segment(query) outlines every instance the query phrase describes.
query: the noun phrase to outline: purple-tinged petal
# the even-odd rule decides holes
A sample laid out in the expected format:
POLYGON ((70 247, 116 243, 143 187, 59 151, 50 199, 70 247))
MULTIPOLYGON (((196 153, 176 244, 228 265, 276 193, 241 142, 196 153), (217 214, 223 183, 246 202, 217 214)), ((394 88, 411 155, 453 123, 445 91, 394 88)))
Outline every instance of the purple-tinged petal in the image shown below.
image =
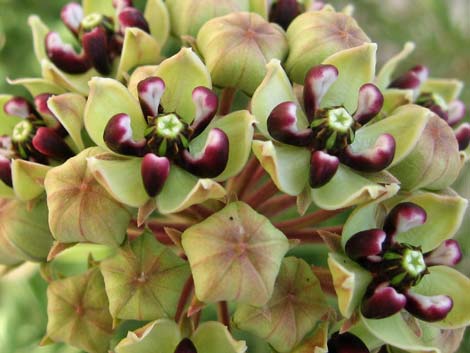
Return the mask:
POLYGON ((384 98, 378 87, 370 83, 362 85, 359 91, 358 106, 356 111, 353 116, 356 121, 362 125, 366 124, 368 122, 380 112, 383 106, 384 98))
POLYGON ((46 37, 45 42, 46 51, 49 58, 58 68, 68 73, 77 74, 86 72, 91 68, 91 64, 85 53, 77 54, 71 45, 63 43, 58 33, 54 32, 49 32, 46 37))
POLYGON ((66 5, 62 8, 60 16, 63 22, 71 32, 78 36, 81 23, 83 19, 84 15, 83 10, 80 4, 73 2, 66 5))
POLYGON ((297 0, 279 0, 273 4, 270 11, 269 17, 269 21, 277 23, 286 31, 288 27, 295 17, 296 18, 302 11, 301 6, 297 0))
POLYGON ((192 131, 193 129, 192 138, 197 136, 204 130, 214 117, 216 114, 218 106, 218 98, 216 94, 206 87, 200 86, 194 89, 192 93, 192 99, 196 108, 195 118, 191 126, 192 131))
POLYGON ((447 122, 448 120, 448 114, 441 106, 437 104, 434 104, 428 107, 428 108, 442 119, 447 122))
POLYGON ((11 165, 11 161, 7 158, 1 155, 0 156, 0 180, 7 185, 11 187, 12 187, 12 182, 11 165))
POLYGON ((27 100, 22 97, 15 96, 10 99, 5 103, 3 108, 5 113, 9 115, 16 116, 22 118, 26 118, 32 114, 34 110, 31 104, 27 100))
POLYGON ((47 104, 48 99, 53 96, 52 94, 48 93, 43 93, 34 97, 34 102, 37 112, 41 114, 42 115, 46 115, 53 116, 53 114, 48 107, 47 104))
POLYGON ((426 221, 426 211, 419 206, 411 202, 402 202, 395 206, 390 212, 385 220, 383 229, 387 235, 387 242, 392 245, 395 241, 395 236, 400 233, 406 232, 411 229, 423 225, 426 221))
POLYGON ((324 185, 330 181, 336 173, 338 169, 339 165, 339 160, 336 156, 330 155, 328 153, 321 151, 315 151, 311 154, 309 184, 313 188, 318 188, 324 185))
POLYGON ((40 127, 37 131, 35 135, 32 140, 32 144, 36 150, 45 156, 54 159, 67 159, 73 156, 74 154, 73 152, 63 139, 54 129, 46 127, 40 127))
POLYGON ((399 293, 392 287, 381 285, 375 289, 373 294, 369 297, 363 300, 361 310, 364 317, 372 319, 379 319, 388 317, 398 312, 404 308, 407 301, 405 295, 399 293))
POLYGON ((197 353, 197 349, 189 338, 184 338, 178 345, 175 350, 174 353, 197 353))
POLYGON ((270 114, 267 120, 267 126, 269 134, 275 139, 286 144, 300 147, 309 145, 312 141, 313 135, 313 131, 309 128, 299 131, 297 124, 297 118, 296 114, 297 108, 296 104, 292 102, 283 102, 275 107, 270 114))
POLYGON ((303 95, 305 108, 309 121, 312 121, 316 111, 319 107, 322 99, 328 90, 338 77, 339 73, 336 67, 332 65, 318 65, 309 70, 305 78, 303 95))
POLYGON ((368 257, 373 256, 379 255, 382 251, 382 247, 385 240, 387 236, 383 230, 379 229, 371 229, 356 233, 346 242, 345 249, 346 254, 351 258, 355 260, 368 257))
POLYGON ((123 34, 126 28, 135 27, 140 29, 150 34, 150 29, 148 23, 141 12, 137 9, 132 7, 125 7, 119 12, 118 19, 120 25, 120 29, 123 34))
POLYGON ((392 82, 389 86, 391 88, 406 89, 410 89, 414 90, 419 88, 424 81, 428 78, 429 72, 428 68, 421 65, 419 65, 414 67, 392 82))
POLYGON ((202 178, 212 178, 217 176, 223 172, 226 167, 228 161, 229 147, 229 141, 227 136, 221 129, 213 128, 209 132, 207 140, 203 150, 198 156, 193 156, 186 150, 183 151, 182 158, 183 167, 192 174, 202 178))
POLYGON ((104 75, 108 75, 111 71, 111 65, 108 53, 108 39, 106 31, 103 27, 96 27, 90 31, 83 34, 82 39, 82 44, 84 51, 95 69, 100 73, 104 75))
POLYGON ((122 113, 113 116, 107 124, 104 132, 103 139, 107 146, 114 152, 125 155, 142 156, 145 154, 146 146, 146 140, 136 141, 133 138, 133 133, 131 125, 131 119, 129 115, 122 113))
POLYGON ((341 155, 341 162, 356 170, 366 172, 378 172, 383 170, 390 165, 393 160, 395 153, 396 145, 394 137, 389 134, 382 134, 377 139, 373 147, 367 149, 359 152, 354 152, 350 146, 345 149, 341 155))
POLYGON ((347 332, 340 334, 337 332, 335 332, 328 341, 327 345, 328 349, 328 353, 370 353, 367 347, 358 337, 351 333, 347 332))
POLYGON ((459 148, 459 150, 463 151, 464 150, 469 146, 470 142, 470 125, 469 123, 465 123, 461 125, 455 130, 455 135, 458 142, 459 148))
POLYGON ((454 100, 449 104, 448 111, 448 119, 447 121, 450 126, 454 126, 457 124, 465 117, 466 113, 466 107, 464 103, 462 101, 458 100, 454 100))
POLYGON ((452 309, 453 305, 453 301, 450 297, 445 295, 427 296, 422 295, 408 291, 406 294, 406 300, 407 298, 405 309, 414 316, 424 321, 430 322, 434 322, 438 321, 443 320, 452 309))
POLYGON ((116 9, 117 13, 119 13, 125 8, 129 7, 133 7, 133 3, 132 0, 113 0, 112 2, 112 6, 116 9))
POLYGON ((141 173, 144 186, 147 193, 150 197, 155 197, 162 189, 168 177, 170 170, 170 164, 169 160, 165 157, 160 157, 152 153, 147 153, 144 157, 142 161, 141 168, 141 173))
POLYGON ((159 107, 161 98, 165 90, 165 83, 161 78, 157 77, 149 77, 139 82, 137 87, 140 104, 145 116, 149 116, 156 117, 159 113, 159 107))
POLYGON ((427 266, 440 265, 451 266, 455 266, 461 261, 462 257, 462 252, 460 247, 457 241, 450 239, 445 241, 437 248, 430 252, 425 255, 425 262, 427 266))

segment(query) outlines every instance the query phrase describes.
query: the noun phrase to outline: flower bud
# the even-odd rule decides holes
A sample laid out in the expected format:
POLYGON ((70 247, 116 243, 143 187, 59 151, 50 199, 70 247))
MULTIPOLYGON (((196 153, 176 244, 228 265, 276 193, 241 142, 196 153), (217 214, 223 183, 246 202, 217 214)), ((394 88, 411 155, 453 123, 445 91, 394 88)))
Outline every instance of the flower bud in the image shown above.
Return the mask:
POLYGON ((233 12, 244 11, 249 11, 249 0, 226 0, 222 1, 218 0, 207 0, 203 1, 197 0, 168 0, 166 3, 170 16, 172 31, 175 36, 179 37, 183 35, 189 35, 195 37, 200 29, 205 23, 213 18, 226 15, 233 12))
POLYGON ((309 69, 313 66, 319 65, 328 57, 340 51, 358 46, 371 41, 359 26, 354 18, 344 13, 335 12, 330 10, 307 12, 297 17, 290 25, 287 32, 287 38, 289 42, 290 51, 285 66, 290 78, 301 85, 309 69))
POLYGON ((251 96, 266 75, 266 63, 273 59, 283 60, 287 54, 288 46, 284 31, 279 26, 267 22, 259 15, 252 13, 233 13, 222 17, 216 18, 206 23, 201 29, 197 37, 197 45, 204 58, 213 80, 214 85, 224 87, 237 87, 251 96))

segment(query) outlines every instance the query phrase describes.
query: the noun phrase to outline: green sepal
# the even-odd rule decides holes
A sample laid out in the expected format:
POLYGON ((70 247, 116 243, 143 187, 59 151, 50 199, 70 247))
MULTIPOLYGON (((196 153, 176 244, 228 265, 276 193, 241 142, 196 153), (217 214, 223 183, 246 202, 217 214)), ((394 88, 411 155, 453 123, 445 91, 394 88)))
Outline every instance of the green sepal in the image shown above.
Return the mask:
POLYGON ((150 32, 157 42, 160 48, 164 46, 168 38, 170 30, 170 20, 168 10, 163 0, 147 0, 144 12, 144 16, 148 23, 150 28, 150 32))
POLYGON ((432 79, 432 78, 425 81, 420 88, 421 93, 432 93, 437 94, 445 100, 447 104, 448 104, 457 99, 462 91, 464 85, 462 81, 454 79, 432 79))
POLYGON ((44 191, 44 180, 47 173, 51 168, 50 166, 44 165, 37 163, 19 159, 15 159, 11 161, 12 180, 13 188, 16 196, 21 200, 26 201, 32 200, 41 195, 44 191))

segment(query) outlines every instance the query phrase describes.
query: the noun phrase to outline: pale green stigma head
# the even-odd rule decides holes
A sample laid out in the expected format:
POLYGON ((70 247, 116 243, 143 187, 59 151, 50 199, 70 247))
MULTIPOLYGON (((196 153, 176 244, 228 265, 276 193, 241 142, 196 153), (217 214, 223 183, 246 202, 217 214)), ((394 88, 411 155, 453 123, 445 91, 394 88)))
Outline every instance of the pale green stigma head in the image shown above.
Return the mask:
POLYGON ((416 277, 423 273, 426 269, 426 265, 422 253, 417 250, 406 249, 403 255, 402 264, 403 267, 411 276, 416 277))
POLYGON ((164 116, 158 117, 156 125, 156 131, 159 136, 169 139, 173 139, 177 137, 182 131, 184 127, 183 123, 180 120, 177 115, 173 114, 169 114, 164 116))
POLYGON ((343 108, 334 108, 336 109, 329 110, 327 118, 329 127, 334 130, 341 133, 346 133, 350 129, 353 124, 354 120, 350 114, 343 108))
POLYGON ((86 30, 92 29, 98 26, 102 23, 104 18, 103 15, 96 13, 92 13, 83 18, 83 19, 81 23, 82 27, 86 30))
POLYGON ((33 128, 32 124, 29 121, 25 120, 20 122, 14 127, 11 137, 13 141, 18 143, 27 140, 30 136, 32 132, 33 128))

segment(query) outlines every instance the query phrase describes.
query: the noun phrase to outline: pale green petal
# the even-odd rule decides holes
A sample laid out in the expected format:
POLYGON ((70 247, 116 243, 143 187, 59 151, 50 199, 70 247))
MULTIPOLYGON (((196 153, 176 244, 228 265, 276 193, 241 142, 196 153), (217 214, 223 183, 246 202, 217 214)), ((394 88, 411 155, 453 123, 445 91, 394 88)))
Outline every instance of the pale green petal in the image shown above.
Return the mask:
POLYGON ((34 97, 43 93, 58 94, 66 93, 65 89, 59 86, 54 83, 41 78, 21 78, 13 80, 7 79, 7 83, 14 85, 21 85, 25 87, 30 93, 34 97))
POLYGON ((93 141, 98 145, 107 149, 107 147, 103 139, 103 134, 108 121, 115 115, 121 113, 128 114, 131 118, 131 124, 134 139, 139 140, 143 138, 147 124, 145 120, 138 101, 132 96, 125 86, 115 80, 107 78, 94 77, 89 83, 90 87, 90 92, 85 109, 84 118, 84 123, 88 133, 93 141))
POLYGON ((316 189, 312 189, 312 198, 314 203, 319 207, 328 210, 333 210, 343 208, 368 202, 379 198, 383 199, 391 197, 397 193, 399 189, 398 184, 381 185, 371 181, 359 175, 351 169, 341 164, 333 178, 325 185, 316 189))
POLYGON ((195 204, 202 203, 210 199, 220 199, 224 197, 226 193, 225 189, 219 184, 209 179, 200 179, 175 165, 172 164, 169 175, 160 194, 156 197, 158 209, 162 214, 174 213, 181 211, 195 204))
POLYGON ((29 26, 31 27, 33 39, 33 43, 34 53, 39 63, 44 59, 47 59, 47 55, 45 47, 45 39, 50 30, 41 20, 37 15, 33 15, 29 17, 28 22, 29 26))
POLYGON ((278 188, 280 190, 290 195, 296 196, 302 192, 308 180, 310 164, 310 151, 305 148, 287 145, 275 144, 271 141, 259 141, 253 141, 252 149, 255 155, 278 188))
POLYGON ((148 201, 149 197, 145 190, 142 179, 141 172, 141 158, 132 158, 118 156, 112 153, 106 153, 88 158, 88 166, 96 179, 115 199, 123 203, 136 208, 142 206, 148 201))
POLYGON ((156 64, 158 63, 160 56, 160 52, 161 46, 152 36, 138 28, 133 27, 131 28, 126 28, 125 32, 124 41, 116 77, 116 79, 121 80, 127 76, 129 71, 134 68, 141 65, 156 64))
POLYGON ((82 5, 84 13, 85 16, 92 13, 96 13, 105 15, 110 17, 114 17, 115 13, 115 9, 112 5, 112 0, 82 0, 82 5))
POLYGON ((13 189, 7 185, 1 180, 0 181, 0 198, 6 198, 10 199, 11 198, 15 198, 16 196, 13 189))
POLYGON ((52 167, 37 163, 19 159, 13 160, 11 165, 12 171, 12 176, 13 188, 17 197, 21 200, 28 201, 40 196, 44 190, 44 180, 47 173, 52 167))
POLYGON ((435 323, 433 324, 441 328, 456 328, 468 326, 470 323, 470 280, 465 276, 454 269, 447 266, 433 266, 428 268, 430 273, 424 276, 420 283, 412 288, 412 291, 422 295, 430 296, 439 295, 447 295, 451 297, 453 301, 453 308, 444 320, 435 323))
POLYGON ((396 68, 401 62, 407 58, 413 52, 415 48, 415 44, 412 42, 407 42, 404 46, 403 50, 388 60, 383 66, 375 79, 375 83, 380 90, 385 90, 390 84, 394 78, 396 68))
POLYGON ((454 79, 427 79, 420 88, 420 92, 424 93, 429 92, 437 94, 443 98, 448 104, 458 98, 462 90, 464 85, 462 81, 454 79))
POLYGON ((226 326, 218 322, 210 321, 201 324, 194 333, 191 338, 191 340, 195 346, 198 353, 244 353, 248 350, 245 341, 236 341, 231 335, 226 326))
POLYGON ((412 103, 414 99, 414 90, 396 89, 386 89, 385 91, 381 91, 384 97, 384 103, 381 112, 383 114, 386 116, 390 115, 393 111, 399 107, 412 103))
POLYGON ((364 84, 372 81, 374 77, 376 61, 376 55, 377 45, 374 43, 367 43, 360 46, 344 50, 332 55, 324 60, 322 64, 328 64, 333 65, 338 69, 339 73, 338 79, 335 81, 321 101, 320 107, 329 107, 343 105, 351 114, 356 110, 358 99, 359 88, 364 84))
POLYGON ((194 119, 195 111, 195 107, 192 100, 192 91, 199 86, 212 87, 210 75, 204 64, 198 56, 190 48, 182 48, 177 54, 162 62, 157 69, 155 75, 164 80, 166 88, 161 103, 165 111, 178 113, 188 123, 194 119))
POLYGON ((81 133, 83 126, 84 113, 86 100, 83 96, 73 93, 68 93, 57 96, 50 97, 47 103, 48 107, 57 119, 66 130, 72 139, 79 152, 85 148, 82 138, 81 133))
POLYGON ((168 10, 165 4, 162 0, 147 0, 146 6, 144 11, 144 15, 149 25, 151 34, 155 39, 161 48, 165 44, 168 38, 170 30, 170 22, 168 10))
POLYGON ((294 102, 298 105, 297 113, 299 128, 303 128, 307 127, 308 123, 305 116, 298 103, 291 84, 287 75, 281 65, 280 61, 276 59, 272 59, 266 66, 267 72, 265 77, 254 93, 252 99, 252 112, 256 120, 258 130, 265 136, 269 138, 269 134, 267 128, 267 120, 272 110, 279 104, 288 101, 294 102))

